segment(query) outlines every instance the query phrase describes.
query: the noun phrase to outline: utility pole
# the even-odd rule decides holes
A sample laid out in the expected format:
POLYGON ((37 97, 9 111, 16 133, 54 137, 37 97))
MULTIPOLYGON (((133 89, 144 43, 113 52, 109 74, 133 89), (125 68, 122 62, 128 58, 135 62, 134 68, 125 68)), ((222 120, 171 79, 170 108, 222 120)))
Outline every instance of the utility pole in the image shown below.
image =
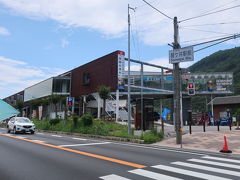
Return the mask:
POLYGON ((129 6, 129 3, 128 5, 128 94, 127 92, 128 96, 128 134, 131 134, 131 103, 130 88, 130 13, 129 11, 130 9, 135 10, 129 6))
MULTIPOLYGON (((174 63, 173 66, 174 84, 174 97, 173 95, 174 101, 174 119, 175 123, 176 139, 176 144, 182 144, 182 140, 181 117, 180 117, 181 115, 180 110, 181 112, 180 97, 180 76, 180 72, 179 63, 174 63)), ((177 17, 174 17, 174 23, 173 21, 174 27, 174 38, 173 49, 178 49, 180 48, 179 39, 179 33, 177 17)))

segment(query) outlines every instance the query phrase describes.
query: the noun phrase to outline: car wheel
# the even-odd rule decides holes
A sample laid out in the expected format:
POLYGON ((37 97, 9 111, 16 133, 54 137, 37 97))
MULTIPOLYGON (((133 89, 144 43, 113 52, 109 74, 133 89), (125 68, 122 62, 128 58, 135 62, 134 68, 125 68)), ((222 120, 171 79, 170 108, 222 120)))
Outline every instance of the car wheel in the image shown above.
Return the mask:
POLYGON ((31 134, 34 134, 36 132, 32 131, 31 134))
POLYGON ((17 134, 16 127, 14 127, 13 132, 15 134, 17 134))
POLYGON ((10 133, 10 130, 8 125, 7 128, 7 133, 10 133))

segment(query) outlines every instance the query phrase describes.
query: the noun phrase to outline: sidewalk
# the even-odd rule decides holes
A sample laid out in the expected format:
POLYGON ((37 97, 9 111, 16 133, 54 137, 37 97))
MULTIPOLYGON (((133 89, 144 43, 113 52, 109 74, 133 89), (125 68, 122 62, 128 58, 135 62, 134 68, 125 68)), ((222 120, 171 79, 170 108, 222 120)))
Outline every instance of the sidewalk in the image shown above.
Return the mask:
MULTIPOLYGON (((226 136, 229 149, 230 150, 232 150, 233 154, 240 154, 240 130, 235 130, 236 127, 232 127, 232 131, 229 130, 229 127, 225 126, 225 127, 221 126, 219 133, 216 126, 206 127, 206 132, 203 132, 202 128, 198 126, 194 126, 196 127, 193 127, 192 134, 189 134, 188 128, 184 126, 184 132, 187 133, 182 136, 182 148, 189 149, 201 150, 205 150, 214 152, 218 152, 223 148, 224 142, 224 136, 226 136)), ((180 144, 176 146, 176 137, 170 136, 172 137, 167 137, 160 142, 156 143, 155 145, 180 148, 180 144)), ((166 128, 165 133, 173 133, 172 129, 166 128)))

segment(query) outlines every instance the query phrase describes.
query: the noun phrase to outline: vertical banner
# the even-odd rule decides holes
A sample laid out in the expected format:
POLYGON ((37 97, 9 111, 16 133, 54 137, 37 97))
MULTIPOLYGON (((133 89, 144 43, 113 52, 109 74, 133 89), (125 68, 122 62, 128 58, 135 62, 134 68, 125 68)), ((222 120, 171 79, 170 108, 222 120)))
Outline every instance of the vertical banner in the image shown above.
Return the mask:
POLYGON ((42 118, 42 116, 43 106, 38 106, 39 116, 39 120, 43 119, 42 118))
POLYGON ((118 51, 118 87, 123 84, 123 78, 125 70, 125 52, 122 51, 118 51))
POLYGON ((34 110, 33 109, 32 118, 36 119, 37 117, 37 112, 38 111, 34 110))

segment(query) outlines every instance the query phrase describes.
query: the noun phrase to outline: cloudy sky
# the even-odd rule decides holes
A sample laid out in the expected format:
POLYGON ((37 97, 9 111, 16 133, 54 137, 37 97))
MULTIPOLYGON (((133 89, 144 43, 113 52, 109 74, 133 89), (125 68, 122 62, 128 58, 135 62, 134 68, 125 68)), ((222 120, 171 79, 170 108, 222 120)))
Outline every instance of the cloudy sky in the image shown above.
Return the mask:
MULTIPOLYGON (((135 12, 131 10, 131 56, 132 58, 165 66, 172 67, 168 62, 168 51, 172 48, 166 44, 173 42, 173 23, 171 18, 177 16, 180 23, 180 42, 182 47, 217 38, 239 33, 240 29, 240 0, 156 0, 148 0, 152 5, 166 14, 169 18, 161 14, 153 9, 141 0, 47 0, 0 0, 0 98, 6 97, 42 80, 86 63, 116 50, 122 50, 127 52, 127 7, 128 3, 135 8, 135 12), (201 15, 200 18, 187 19, 201 15), (210 14, 206 16, 201 16, 205 14, 210 14)), ((199 60, 217 51, 234 47, 239 46, 239 40, 232 40, 225 43, 200 51, 195 54, 195 62, 181 63, 181 67, 186 67, 199 60)), ((195 47, 196 50, 201 47, 195 47)))

